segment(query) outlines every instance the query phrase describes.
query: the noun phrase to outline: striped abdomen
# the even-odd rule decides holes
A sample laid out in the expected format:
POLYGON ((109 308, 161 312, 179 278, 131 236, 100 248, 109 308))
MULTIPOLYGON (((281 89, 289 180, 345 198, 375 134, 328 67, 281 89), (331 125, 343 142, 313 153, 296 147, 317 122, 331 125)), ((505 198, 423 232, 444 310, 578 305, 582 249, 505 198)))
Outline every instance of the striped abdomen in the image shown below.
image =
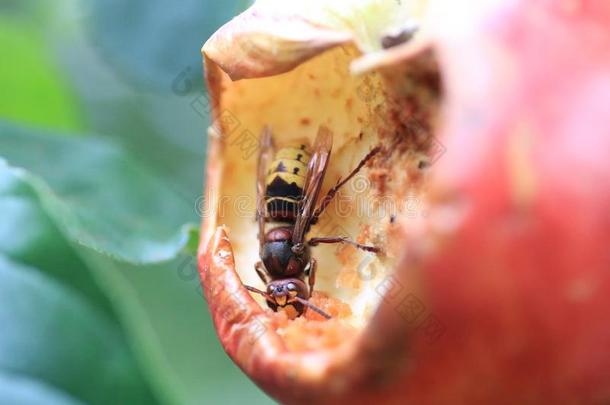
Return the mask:
POLYGON ((304 184, 310 157, 310 153, 306 149, 305 145, 301 145, 299 148, 291 147, 282 148, 277 152, 266 177, 266 191, 265 198, 268 214, 271 219, 278 221, 293 222, 296 217, 298 207, 298 203, 302 197, 304 184))

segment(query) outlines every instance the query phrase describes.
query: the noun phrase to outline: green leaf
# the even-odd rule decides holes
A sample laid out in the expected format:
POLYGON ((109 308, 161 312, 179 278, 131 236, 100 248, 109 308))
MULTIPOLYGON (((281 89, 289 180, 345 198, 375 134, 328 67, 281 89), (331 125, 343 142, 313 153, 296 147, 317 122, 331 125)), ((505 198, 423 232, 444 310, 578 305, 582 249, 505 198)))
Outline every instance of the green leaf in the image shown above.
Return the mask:
MULTIPOLYGON (((168 262, 153 265, 132 265, 113 259, 81 245, 74 246, 83 261, 80 267, 73 267, 59 278, 73 284, 73 280, 84 276, 78 272, 92 271, 92 276, 108 296, 131 341, 134 352, 144 368, 147 377, 164 403, 183 404, 242 402, 245 394, 251 404, 272 402, 243 375, 226 355, 218 343, 200 288, 195 257, 182 255, 168 262)), ((0 165, 0 209, 6 209, 12 220, 4 222, 4 230, 0 222, 0 252, 3 244, 5 249, 20 257, 27 257, 34 262, 44 261, 44 255, 34 253, 48 246, 46 253, 53 262, 62 260, 56 256, 66 254, 65 249, 47 243, 54 239, 58 245, 62 235, 44 236, 39 242, 37 236, 46 222, 44 216, 34 211, 32 207, 38 205, 38 199, 56 221, 70 217, 70 213, 65 213, 63 201, 59 201, 59 193, 50 190, 43 181, 23 170, 0 165), (55 211, 59 204, 59 214, 55 211)), ((40 139, 63 145, 82 142, 92 148, 93 137, 81 138, 50 137, 44 136, 40 139)), ((70 189, 66 184, 71 184, 71 177, 47 173, 48 178, 56 178, 58 190, 70 189)), ((10 151, 18 148, 14 146, 8 149, 9 142, 2 142, 3 136, 0 136, 0 151, 10 151)), ((37 158, 35 142, 28 146, 33 159, 37 158)), ((80 259, 72 259, 67 266, 79 266, 80 259)), ((60 350, 67 342, 55 341, 60 350)), ((31 135, 24 135, 18 139, 28 139, 31 135)), ((70 230, 64 226, 59 227, 65 232, 70 230)), ((43 148, 44 156, 50 152, 43 148)), ((67 165, 68 158, 63 158, 67 165)))
MULTIPOLYGON (((132 0, 128 2, 117 0, 93 0, 93 11, 87 19, 85 26, 88 36, 98 48, 100 54, 126 81, 141 88, 165 90, 165 85, 172 82, 177 73, 187 66, 200 66, 201 57, 199 51, 205 39, 211 35, 216 28, 238 12, 242 1, 184 0, 177 4, 172 4, 159 0, 132 0)), ((201 69, 193 69, 189 76, 201 88, 201 69)))
POLYGON ((227 403, 270 404, 274 403, 252 383, 230 360, 219 344, 203 297, 198 275, 195 257, 184 255, 164 264, 137 266, 118 262, 92 252, 84 256, 86 261, 92 268, 103 269, 97 272, 100 281, 112 295, 112 300, 121 312, 129 335, 137 343, 134 347, 155 386, 165 392, 167 402, 183 405, 208 403, 212 404, 227 403))
POLYGON ((112 311, 110 303, 101 291, 92 277, 85 264, 75 253, 73 249, 69 246, 57 227, 40 206, 36 190, 28 183, 17 177, 4 164, 0 162, 0 210, 2 217, 0 224, 0 252, 15 260, 27 265, 35 267, 79 293, 89 301, 111 315, 112 311))
POLYGON ((52 55, 45 47, 43 35, 34 24, 15 21, 4 16, 0 15, 0 49, 2 49, 2 58, 0 58, 0 78, 2 78, 2 93, 6 96, 0 97, 0 117, 44 127, 68 130, 79 130, 83 128, 83 124, 78 113, 77 104, 74 95, 67 86, 67 82, 53 61, 52 55))
MULTIPOLYGON (((76 299, 94 307, 101 313, 97 318, 109 324, 116 334, 120 337, 117 351, 121 350, 129 353, 124 356, 127 364, 121 367, 130 370, 127 376, 118 376, 121 380, 137 382, 138 390, 142 392, 137 396, 148 402, 150 395, 149 390, 142 378, 139 368, 127 346, 125 336, 116 321, 115 314, 107 298, 102 292, 86 264, 78 257, 57 228, 42 209, 38 200, 36 192, 29 184, 11 173, 6 166, 0 166, 0 210, 3 214, 3 219, 0 223, 0 253, 8 256, 14 261, 36 268, 63 285, 62 290, 67 291, 76 299)), ((30 392, 45 390, 46 385, 40 382, 23 379, 24 389, 11 390, 0 387, 0 403, 19 403, 18 399, 23 395, 23 403, 43 403, 52 402, 53 391, 44 401, 30 400, 32 397, 23 392, 25 388, 30 392), (3 401, 3 395, 9 395, 10 400, 3 401)), ((49 346, 45 350, 51 353, 59 349, 68 342, 64 340, 54 340, 45 343, 49 346)), ((12 384, 19 388, 22 379, 9 375, 12 384)), ((100 388, 93 384, 86 384, 92 390, 94 397, 100 388)), ((9 330, 16 330, 15 325, 2 325, 9 330)), ((23 298, 28 298, 28 293, 24 292, 23 298)), ((136 389, 135 383, 130 389, 136 389)))
POLYGON ((15 405, 36 405, 40 404, 51 405, 76 405, 81 403, 59 391, 39 381, 25 377, 6 374, 0 371, 0 403, 15 405))
MULTIPOLYGON (((170 78, 155 83, 155 87, 145 91, 133 87, 131 83, 124 80, 113 62, 99 47, 88 42, 78 35, 62 36, 58 44, 61 60, 82 100, 82 107, 87 117, 90 131, 111 139, 134 157, 140 165, 166 185, 167 191, 194 202, 202 191, 205 151, 204 135, 208 124, 207 109, 199 103, 203 99, 202 73, 199 52, 193 49, 193 55, 198 55, 195 64, 181 66, 170 78), (185 77, 183 71, 189 72, 185 77)), ((85 24, 85 20, 68 21, 73 25, 85 24)), ((137 56, 139 49, 130 50, 137 56)), ((167 59, 174 59, 169 53, 167 59)))
MULTIPOLYGON (((4 326, 0 338, 0 370, 4 378, 1 382, 7 382, 13 377, 22 377, 21 386, 48 386, 91 404, 146 402, 152 400, 137 379, 129 353, 125 349, 116 327, 102 314, 70 290, 36 270, 16 263, 0 254, 0 325, 4 326)), ((23 395, 18 391, 5 389, 3 395, 23 395)), ((40 389, 40 394, 53 395, 46 389, 40 389)))
POLYGON ((0 121, 0 152, 13 166, 27 167, 28 171, 8 168, 13 174, 27 182, 34 188, 50 216, 65 230, 72 240, 98 251, 106 253, 123 260, 134 262, 148 262, 159 261, 174 257, 189 242, 188 238, 193 235, 189 221, 196 219, 194 203, 186 201, 137 164, 132 157, 108 140, 92 136, 85 138, 56 137, 38 133, 34 130, 16 127, 0 121), (175 232, 181 225, 183 230, 175 232))
MULTIPOLYGON (((53 2, 56 19, 45 33, 57 54, 56 59, 79 95, 89 142, 62 143, 60 147, 49 140, 51 133, 36 135, 32 130, 12 128, 5 144, 2 140, 6 127, 0 124, 0 155, 5 155, 11 164, 28 170, 11 168, 10 172, 30 188, 65 236, 80 243, 73 247, 84 263, 81 270, 89 272, 107 295, 130 340, 133 349, 158 395, 164 402, 173 404, 232 403, 272 403, 230 360, 219 345, 200 291, 194 258, 170 256, 181 246, 171 238, 197 232, 191 227, 178 234, 181 224, 199 221, 194 212, 194 204, 202 189, 205 150, 204 136, 208 121, 207 111, 199 104, 203 93, 200 47, 210 33, 235 14, 234 1, 222 2, 189 0, 175 4, 155 0, 72 2, 53 2), (169 261, 155 264, 138 265, 120 261, 99 252, 108 250, 121 259, 150 262, 161 259, 154 244, 161 244, 169 261)), ((22 242, 22 252, 41 251, 29 244, 33 237, 22 242)), ((197 245, 192 237, 183 249, 197 245)), ((49 256, 61 255, 60 250, 50 250, 49 256)), ((40 260, 40 254, 30 254, 31 260, 40 260)))
POLYGON ((90 131, 112 138, 140 161, 147 169, 165 182, 172 192, 192 201, 196 200, 202 189, 205 154, 204 136, 209 122, 207 106, 203 105, 202 61, 200 49, 206 37, 238 11, 243 2, 234 0, 224 2, 187 0, 174 5, 160 0, 136 0, 128 2, 93 0, 91 8, 84 8, 63 19, 52 34, 56 39, 58 58, 69 75, 73 85, 80 96, 90 131), (65 25, 73 28, 65 34, 65 25))

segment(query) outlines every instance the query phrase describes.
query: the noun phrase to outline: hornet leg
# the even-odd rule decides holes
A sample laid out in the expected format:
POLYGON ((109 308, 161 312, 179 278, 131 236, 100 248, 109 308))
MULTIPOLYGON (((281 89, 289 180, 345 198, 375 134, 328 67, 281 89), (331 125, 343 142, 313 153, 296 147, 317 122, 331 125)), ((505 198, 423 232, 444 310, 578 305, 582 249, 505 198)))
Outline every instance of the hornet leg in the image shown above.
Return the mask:
POLYGON ((257 274, 264 284, 267 285, 269 282, 269 275, 266 269, 261 261, 258 261, 255 265, 255 270, 257 274))
POLYGON ((314 289, 316 272, 317 268, 317 261, 313 258, 311 258, 308 278, 309 290, 309 296, 311 299, 314 289))
POLYGON ((380 253, 381 249, 377 247, 373 246, 360 244, 349 239, 345 237, 321 237, 317 238, 313 238, 308 241, 309 246, 316 246, 321 243, 331 244, 338 243, 346 243, 356 247, 356 248, 367 251, 375 253, 380 253))
POLYGON ((244 286, 248 291, 262 295, 266 300, 270 302, 275 304, 275 302, 270 295, 263 291, 251 286, 244 285, 244 286))
POLYGON ((337 183, 334 187, 330 189, 322 200, 319 207, 315 211, 310 222, 312 225, 318 222, 319 216, 320 216, 342 186, 346 184, 349 180, 355 176, 367 162, 369 160, 382 149, 378 146, 373 149, 367 154, 344 180, 339 179, 337 183))

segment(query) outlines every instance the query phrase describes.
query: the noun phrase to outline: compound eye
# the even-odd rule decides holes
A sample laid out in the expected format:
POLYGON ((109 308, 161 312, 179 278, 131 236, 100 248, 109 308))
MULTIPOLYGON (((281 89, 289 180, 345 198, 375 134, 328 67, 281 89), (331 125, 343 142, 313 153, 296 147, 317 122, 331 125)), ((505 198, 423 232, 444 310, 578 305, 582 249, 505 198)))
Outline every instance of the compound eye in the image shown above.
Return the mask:
POLYGON ((289 283, 287 286, 288 293, 290 297, 296 297, 298 294, 296 285, 293 283, 289 283))

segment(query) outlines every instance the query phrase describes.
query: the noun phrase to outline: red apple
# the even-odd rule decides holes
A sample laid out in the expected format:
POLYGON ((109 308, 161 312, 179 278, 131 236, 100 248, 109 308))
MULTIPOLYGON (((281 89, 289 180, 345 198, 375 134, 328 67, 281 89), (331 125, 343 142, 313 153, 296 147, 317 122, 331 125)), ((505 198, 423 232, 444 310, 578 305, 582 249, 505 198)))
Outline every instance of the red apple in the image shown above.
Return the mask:
POLYGON ((407 7, 399 1, 341 2, 337 5, 260 2, 217 32, 205 45, 206 73, 215 122, 211 130, 206 190, 211 204, 203 225, 200 258, 201 279, 221 343, 234 362, 270 395, 284 403, 395 403, 399 404, 480 403, 610 403, 610 159, 610 5, 600 1, 521 1, 503 2, 414 2, 407 7), (243 196, 253 201, 256 146, 253 153, 246 139, 269 123, 279 143, 313 138, 318 125, 326 125, 336 133, 325 189, 375 144, 383 147, 362 178, 369 188, 362 196, 355 185, 344 193, 352 204, 362 198, 377 210, 382 197, 393 203, 396 210, 378 217, 331 211, 326 223, 340 225, 362 240, 384 246, 385 255, 373 259, 374 274, 360 272, 363 259, 355 250, 322 249, 315 253, 323 265, 319 273, 322 294, 313 299, 331 309, 349 307, 329 322, 302 318, 292 321, 261 306, 241 284, 257 282, 253 267, 257 257, 256 223, 234 202, 243 196), (415 23, 420 29, 413 37, 386 50, 381 45, 415 23), (410 200, 418 205, 414 211, 403 203, 410 200))

